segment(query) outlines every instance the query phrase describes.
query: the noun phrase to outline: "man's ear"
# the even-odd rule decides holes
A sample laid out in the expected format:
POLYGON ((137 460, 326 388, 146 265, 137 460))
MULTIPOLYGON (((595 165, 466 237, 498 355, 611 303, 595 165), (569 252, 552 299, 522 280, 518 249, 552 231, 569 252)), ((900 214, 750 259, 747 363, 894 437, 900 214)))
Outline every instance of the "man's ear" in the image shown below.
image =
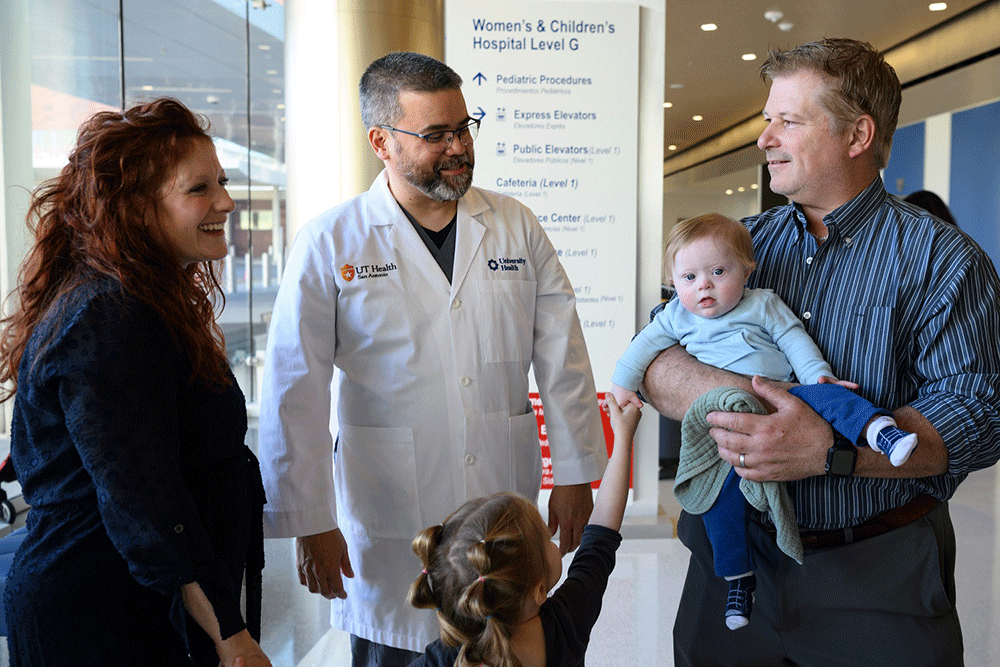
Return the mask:
POLYGON ((376 156, 381 160, 387 160, 390 156, 390 152, 387 144, 389 131, 379 127, 375 126, 368 129, 368 140, 376 156))
POLYGON ((875 139, 875 123, 871 116, 865 114, 855 121, 850 131, 849 156, 852 158, 858 157, 870 149, 875 139))

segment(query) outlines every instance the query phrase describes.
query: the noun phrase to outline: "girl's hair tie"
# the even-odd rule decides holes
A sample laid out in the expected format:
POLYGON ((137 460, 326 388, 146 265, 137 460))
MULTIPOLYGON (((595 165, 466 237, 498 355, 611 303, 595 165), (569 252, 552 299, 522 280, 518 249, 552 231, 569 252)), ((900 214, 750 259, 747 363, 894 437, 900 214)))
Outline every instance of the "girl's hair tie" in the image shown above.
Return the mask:
POLYGON ((427 569, 422 569, 422 571, 421 573, 425 575, 429 574, 427 569))
POLYGON ((480 582, 484 582, 485 580, 483 576, 480 576, 477 581, 480 582))

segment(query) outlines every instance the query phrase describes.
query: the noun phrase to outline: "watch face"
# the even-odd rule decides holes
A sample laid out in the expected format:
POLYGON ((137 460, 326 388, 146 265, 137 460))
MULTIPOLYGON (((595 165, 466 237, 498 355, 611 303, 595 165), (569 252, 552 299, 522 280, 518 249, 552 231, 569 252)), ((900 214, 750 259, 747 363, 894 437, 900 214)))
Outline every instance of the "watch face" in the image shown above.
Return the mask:
POLYGON ((828 452, 826 471, 828 475, 835 476, 846 476, 851 475, 854 471, 857 453, 855 449, 851 448, 845 448, 841 449, 835 448, 831 448, 828 452))

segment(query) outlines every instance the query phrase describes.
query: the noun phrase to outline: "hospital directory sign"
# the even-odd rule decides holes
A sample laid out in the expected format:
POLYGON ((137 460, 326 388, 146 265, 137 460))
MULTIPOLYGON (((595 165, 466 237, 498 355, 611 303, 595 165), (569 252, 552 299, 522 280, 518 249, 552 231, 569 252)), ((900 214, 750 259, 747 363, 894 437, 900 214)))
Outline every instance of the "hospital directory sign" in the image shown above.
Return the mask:
POLYGON ((446 3, 445 60, 464 78, 463 90, 470 114, 483 121, 476 143, 475 185, 512 196, 531 208, 548 234, 576 291, 577 305, 599 391, 608 388, 615 361, 634 334, 635 305, 637 210, 639 7, 632 3, 520 2, 470 0, 446 3))

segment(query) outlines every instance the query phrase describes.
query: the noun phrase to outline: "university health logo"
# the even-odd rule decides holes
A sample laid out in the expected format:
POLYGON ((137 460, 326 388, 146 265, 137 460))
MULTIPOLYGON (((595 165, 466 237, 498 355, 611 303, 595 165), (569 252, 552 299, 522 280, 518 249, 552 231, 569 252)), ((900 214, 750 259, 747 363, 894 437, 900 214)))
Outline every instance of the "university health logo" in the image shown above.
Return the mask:
POLYGON ((487 266, 493 271, 520 271, 520 268, 526 264, 526 258, 519 258, 500 257, 488 259, 487 266))
POLYGON ((355 267, 349 264, 346 264, 340 268, 341 275, 345 281, 349 282, 353 280, 355 276, 355 267))

